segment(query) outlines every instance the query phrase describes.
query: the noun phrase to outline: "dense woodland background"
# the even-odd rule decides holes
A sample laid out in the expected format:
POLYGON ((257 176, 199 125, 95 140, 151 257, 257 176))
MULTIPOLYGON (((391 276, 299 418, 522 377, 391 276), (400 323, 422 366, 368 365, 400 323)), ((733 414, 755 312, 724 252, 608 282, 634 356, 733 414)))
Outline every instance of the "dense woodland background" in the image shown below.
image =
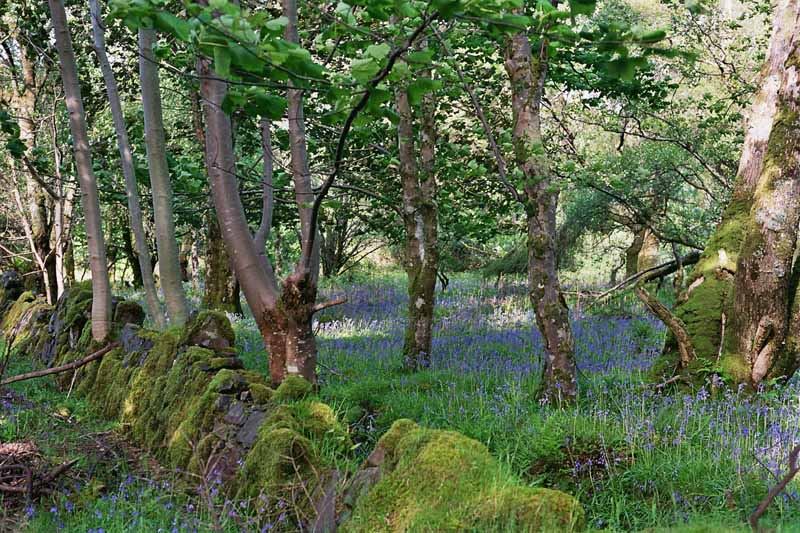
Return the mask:
MULTIPOLYGON (((797 482, 766 495, 795 466, 799 436, 795 373, 800 364, 797 235, 800 218, 800 3, 796 0, 498 0, 208 1, 134 0, 0 1, 0 271, 15 271, 26 287, 54 306, 76 284, 91 279, 91 336, 98 345, 116 336, 111 313, 119 297, 140 302, 146 312, 145 326, 156 331, 182 327, 202 310, 224 311, 235 326, 238 356, 276 387, 293 375, 306 379, 346 424, 355 443, 342 468, 353 470, 385 430, 399 417, 457 431, 482 442, 523 483, 566 490, 584 504, 589 528, 623 530, 690 525, 725 531, 741 527, 761 501, 772 507, 765 520, 782 532, 797 530, 797 482)), ((61 499, 51 516, 30 512, 31 527, 91 527, 91 504, 80 518, 60 518, 61 499)), ((211 500, 205 518, 186 528, 245 528, 233 518, 223 526, 211 500)), ((189 517, 160 509, 150 524, 169 519, 189 517)), ((36 435, 16 427, 7 438, 36 435)))

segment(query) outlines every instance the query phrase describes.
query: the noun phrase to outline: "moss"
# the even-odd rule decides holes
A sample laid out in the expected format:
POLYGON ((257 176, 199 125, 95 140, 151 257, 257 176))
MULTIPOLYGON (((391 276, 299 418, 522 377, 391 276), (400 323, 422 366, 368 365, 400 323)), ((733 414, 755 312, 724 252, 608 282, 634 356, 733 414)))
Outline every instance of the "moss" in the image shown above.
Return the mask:
POLYGON ((129 323, 135 324, 140 326, 144 323, 145 317, 145 313, 142 307, 137 302, 126 300, 120 301, 122 302, 117 303, 114 314, 114 322, 121 325, 129 323))
POLYGON ((260 429, 257 441, 247 455, 235 481, 237 498, 257 497, 261 492, 273 497, 302 480, 310 490, 313 489, 317 459, 310 442, 296 431, 287 427, 281 427, 266 423, 260 429))
POLYGON ((291 401, 301 399, 313 392, 313 385, 302 377, 293 375, 285 378, 285 379, 278 387, 275 392, 274 397, 275 401, 291 401))
POLYGON ((219 311, 207 310, 201 312, 192 320, 185 327, 184 333, 181 339, 181 344, 194 344, 199 335, 205 334, 217 337, 229 346, 235 346, 235 333, 225 313, 219 311))
POLYGON ((575 499, 561 492, 516 485, 482 444, 456 432, 424 429, 407 420, 399 420, 379 442, 378 447, 384 454, 381 479, 368 494, 357 502, 351 519, 343 525, 343 531, 490 530, 538 531, 545 530, 569 531, 581 529, 584 525, 583 510, 575 499))
POLYGON ((269 403, 271 401, 275 391, 264 384, 258 383, 250 383, 249 387, 249 391, 253 399, 253 402, 261 405, 269 403))

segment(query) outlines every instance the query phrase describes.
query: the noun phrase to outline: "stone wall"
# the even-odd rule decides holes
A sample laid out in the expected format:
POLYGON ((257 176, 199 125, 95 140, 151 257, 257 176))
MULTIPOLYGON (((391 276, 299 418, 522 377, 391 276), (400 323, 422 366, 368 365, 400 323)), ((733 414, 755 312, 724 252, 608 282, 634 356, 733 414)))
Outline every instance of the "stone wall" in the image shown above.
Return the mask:
MULTIPOLYGON (((456 432, 422 429, 410 421, 398 421, 382 439, 368 461, 352 477, 336 471, 328 456, 348 454, 352 445, 348 433, 329 406, 316 400, 310 383, 292 376, 273 390, 261 375, 244 369, 234 350, 234 333, 224 313, 202 312, 184 328, 156 332, 141 327, 144 315, 137 303, 115 301, 113 340, 120 344, 101 359, 76 371, 57 375, 58 383, 86 397, 102 416, 119 421, 127 437, 156 456, 164 465, 219 482, 235 498, 264 497, 289 502, 296 511, 294 528, 315 531, 350 530, 354 531, 465 530, 565 531, 583 528, 583 512, 576 500, 563 493, 521 486, 505 474, 483 445, 456 432)), ((12 345, 13 357, 34 357, 43 365, 57 366, 82 357, 103 347, 91 340, 89 318, 92 290, 88 283, 75 284, 53 308, 31 293, 22 291, 12 274, 0 276, 0 328, 12 345)))

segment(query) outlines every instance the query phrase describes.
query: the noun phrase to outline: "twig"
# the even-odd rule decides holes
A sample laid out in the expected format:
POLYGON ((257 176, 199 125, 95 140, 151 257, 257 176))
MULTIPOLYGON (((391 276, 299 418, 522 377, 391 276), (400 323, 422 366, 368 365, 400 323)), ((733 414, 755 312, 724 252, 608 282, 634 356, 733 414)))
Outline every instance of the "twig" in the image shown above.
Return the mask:
POLYGON ((761 517, 774 499, 788 484, 793 479, 800 469, 797 464, 798 455, 800 455, 800 445, 796 445, 789 454, 789 470, 784 476, 769 492, 749 518, 749 523, 753 531, 759 531, 758 522, 761 517))
POLYGON ((0 386, 2 386, 21 381, 64 372, 81 367, 102 357, 115 348, 119 346, 119 342, 114 342, 102 349, 83 358, 61 366, 21 374, 7 379, 0 382, 0 386))

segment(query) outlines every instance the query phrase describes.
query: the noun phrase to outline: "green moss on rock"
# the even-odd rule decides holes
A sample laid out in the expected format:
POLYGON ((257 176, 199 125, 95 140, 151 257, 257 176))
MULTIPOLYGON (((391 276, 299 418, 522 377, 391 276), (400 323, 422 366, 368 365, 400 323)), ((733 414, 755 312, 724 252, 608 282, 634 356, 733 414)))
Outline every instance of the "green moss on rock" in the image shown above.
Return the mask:
POLYGON ((313 392, 313 385, 302 377, 294 375, 292 375, 285 378, 283 382, 278 387, 275 392, 274 397, 274 401, 292 401, 301 399, 307 396, 313 392))
POLYGON ((508 475, 482 444, 457 432, 425 429, 408 420, 399 420, 382 439, 372 457, 378 455, 382 475, 380 481, 357 503, 350 520, 343 525, 343 531, 492 531, 574 531, 584 528, 584 513, 579 503, 569 495, 556 491, 519 486, 508 475))

